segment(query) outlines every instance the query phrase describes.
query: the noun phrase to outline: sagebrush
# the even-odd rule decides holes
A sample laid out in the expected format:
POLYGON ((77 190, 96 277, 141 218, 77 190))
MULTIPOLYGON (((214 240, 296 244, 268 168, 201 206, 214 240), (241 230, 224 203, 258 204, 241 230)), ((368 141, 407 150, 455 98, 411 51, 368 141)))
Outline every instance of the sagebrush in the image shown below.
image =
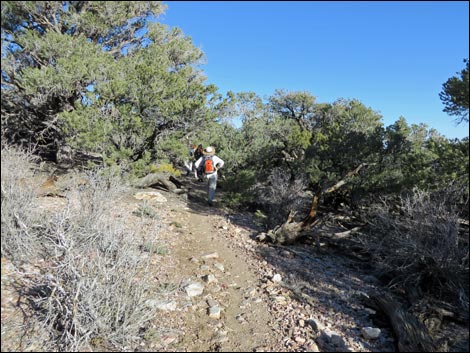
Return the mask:
MULTIPOLYGON (((66 199, 58 210, 47 210, 38 206, 38 200, 33 190, 25 189, 16 175, 31 176, 35 167, 30 154, 5 147, 2 151, 2 256, 7 257, 16 263, 43 264, 41 271, 22 275, 21 295, 28 299, 29 307, 49 334, 45 350, 78 351, 103 344, 120 349, 135 349, 142 340, 149 323, 155 316, 155 308, 148 305, 150 285, 143 275, 148 271, 151 254, 156 253, 161 244, 157 242, 160 224, 158 217, 145 220, 146 226, 129 226, 129 220, 119 216, 118 199, 126 191, 119 179, 98 171, 90 172, 86 177, 86 181, 68 190, 66 199)), ((137 223, 143 220, 139 217, 135 217, 137 223)))

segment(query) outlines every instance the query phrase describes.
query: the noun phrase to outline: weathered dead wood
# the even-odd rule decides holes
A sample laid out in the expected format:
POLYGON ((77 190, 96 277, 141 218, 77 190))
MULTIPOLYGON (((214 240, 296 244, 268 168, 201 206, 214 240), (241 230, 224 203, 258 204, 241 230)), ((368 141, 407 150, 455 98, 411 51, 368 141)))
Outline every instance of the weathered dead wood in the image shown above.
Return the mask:
MULTIPOLYGON (((304 226, 302 222, 294 222, 293 219, 295 212, 290 212, 287 221, 283 224, 268 232, 267 235, 273 243, 288 245, 286 244, 291 244, 297 240, 301 237, 308 235, 310 228, 308 229, 304 226)), ((321 221, 318 219, 313 222, 309 227, 313 227, 321 221)))
POLYGON ((429 297, 424 296, 419 287, 406 288, 407 299, 412 305, 415 316, 424 318, 421 321, 425 323, 430 318, 436 319, 440 322, 444 320, 451 321, 468 326, 470 320, 469 315, 468 308, 459 307, 448 302, 429 297))
POLYGON ((386 293, 384 294, 374 295, 364 299, 365 303, 372 308, 385 314, 389 319, 397 339, 398 343, 398 350, 401 352, 437 352, 435 345, 424 324, 419 321, 415 316, 406 312, 400 303, 394 300, 390 294, 386 293))
POLYGON ((332 193, 332 192, 336 191, 346 184, 349 178, 354 175, 358 173, 362 168, 368 165, 367 163, 362 163, 353 170, 347 173, 345 177, 341 180, 332 186, 327 188, 321 188, 318 192, 314 194, 311 205, 310 211, 306 218, 301 222, 306 226, 310 225, 314 221, 313 219, 317 216, 317 212, 319 204, 320 197, 326 194, 332 193))
POLYGON ((172 183, 176 185, 176 187, 180 189, 183 188, 183 183, 177 179, 172 175, 171 176, 170 174, 169 179, 172 183))
POLYGON ((470 224, 469 220, 467 220, 459 218, 458 221, 458 222, 460 226, 469 228, 470 224))
POLYGON ((150 187, 160 188, 165 190, 171 192, 178 194, 186 193, 188 191, 183 188, 183 183, 178 180, 174 176, 167 173, 163 173, 151 173, 135 182, 134 186, 141 188, 150 187))
MULTIPOLYGON (((268 232, 268 236, 274 243, 283 244, 291 244, 300 238, 311 233, 312 229, 322 221, 318 217, 318 209, 321 196, 334 192, 346 184, 348 180, 347 179, 356 174, 364 167, 368 165, 367 163, 362 163, 352 171, 348 172, 344 178, 332 186, 323 188, 316 192, 313 197, 309 213, 301 222, 293 222, 293 212, 290 213, 286 222, 280 226, 268 232)), ((319 240, 317 236, 316 243, 319 248, 319 240)))
POLYGON ((343 239, 349 237, 350 235, 355 233, 361 230, 363 228, 361 227, 355 227, 347 231, 334 233, 334 239, 343 239))

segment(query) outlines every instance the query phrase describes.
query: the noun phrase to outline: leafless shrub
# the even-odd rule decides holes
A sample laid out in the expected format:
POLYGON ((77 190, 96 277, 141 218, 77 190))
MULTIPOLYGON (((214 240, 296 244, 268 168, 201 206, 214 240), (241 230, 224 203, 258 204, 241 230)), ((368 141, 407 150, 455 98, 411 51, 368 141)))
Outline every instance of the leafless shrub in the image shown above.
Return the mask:
POLYGON ((370 232, 367 242, 370 251, 384 267, 384 271, 394 275, 391 286, 418 286, 427 290, 432 294, 438 297, 451 296, 456 299, 468 310, 468 286, 469 264, 468 232, 459 232, 459 216, 455 206, 455 194, 448 190, 433 193, 415 189, 411 195, 401 197, 397 203, 387 200, 373 206, 369 214, 370 232))
POLYGON ((148 322, 155 314, 155 309, 144 304, 148 298, 149 284, 144 277, 148 269, 150 256, 139 245, 144 237, 147 244, 158 231, 159 223, 155 221, 150 228, 139 226, 131 228, 126 226, 126 220, 118 217, 114 206, 117 198, 116 191, 120 189, 114 184, 114 180, 102 179, 94 174, 84 189, 78 192, 79 205, 71 203, 48 224, 44 232, 47 236, 47 251, 52 262, 52 266, 36 285, 43 288, 49 288, 47 294, 36 299, 36 306, 40 307, 43 319, 55 337, 59 349, 77 351, 89 344, 105 343, 117 347, 136 347, 140 333, 148 322))
POLYGON ((285 222, 290 211, 293 210, 298 211, 302 214, 302 210, 308 206, 308 202, 305 198, 305 181, 301 178, 296 179, 293 181, 290 180, 290 175, 284 170, 280 168, 276 168, 269 176, 265 185, 259 184, 255 186, 255 191, 258 196, 258 201, 263 205, 268 216, 267 220, 267 227, 273 227, 285 222))
POLYGON ((2 254, 6 253, 13 258, 34 264, 40 258, 44 259, 41 271, 22 275, 21 296, 27 299, 38 320, 50 335, 50 345, 44 350, 61 351, 77 351, 93 349, 135 350, 149 322, 155 316, 156 308, 148 305, 152 282, 145 279, 151 257, 162 246, 156 241, 160 225, 158 218, 145 220, 145 224, 131 224, 120 212, 118 200, 124 189, 118 178, 99 172, 91 172, 85 178, 86 182, 78 184, 67 192, 67 205, 59 211, 47 213, 36 208, 35 194, 23 190, 21 183, 15 184, 18 175, 29 177, 28 155, 13 150, 7 151, 2 149, 2 254), (146 249, 142 248, 141 243, 146 243, 146 249))
POLYGON ((41 218, 37 209, 36 196, 34 189, 34 183, 31 182, 35 174, 34 169, 34 164, 35 158, 31 151, 20 150, 7 145, 2 144, 1 155, 1 255, 12 260, 24 260, 36 255, 39 247, 39 233, 37 225, 41 218))
POLYGON ((132 240, 132 235, 122 231, 122 224, 106 225, 97 223, 95 227, 87 229, 87 239, 80 239, 78 232, 69 229, 66 236, 62 236, 62 226, 54 230, 57 244, 55 249, 58 253, 51 271, 42 277, 39 286, 49 288, 49 294, 37 300, 36 305, 41 308, 44 320, 50 329, 56 336, 56 341, 60 349, 76 351, 91 342, 102 341, 118 347, 133 346, 138 342, 139 332, 156 312, 145 305, 148 283, 142 278, 148 263, 148 257, 138 251, 132 240))

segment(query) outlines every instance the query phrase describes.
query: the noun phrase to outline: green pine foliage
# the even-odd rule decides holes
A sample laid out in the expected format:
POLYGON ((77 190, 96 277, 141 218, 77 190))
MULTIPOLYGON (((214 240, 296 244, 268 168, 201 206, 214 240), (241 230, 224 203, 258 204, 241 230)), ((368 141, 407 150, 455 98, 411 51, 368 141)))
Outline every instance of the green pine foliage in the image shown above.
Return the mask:
POLYGON ((28 141, 45 150, 56 149, 65 144, 80 152, 100 154, 108 164, 123 164, 130 171, 143 169, 139 164, 148 162, 147 152, 155 160, 161 141, 175 133, 186 133, 208 119, 208 97, 215 92, 215 86, 205 84, 205 77, 199 68, 204 56, 178 28, 172 29, 149 20, 151 15, 158 17, 165 7, 159 2, 46 2, 6 2, 2 9, 2 30, 6 51, 1 65, 8 84, 2 93, 2 133, 12 143, 28 141), (135 35, 137 31, 147 32, 142 36, 135 35))
POLYGON ((464 59, 465 67, 459 74, 460 77, 454 76, 448 79, 442 86, 442 91, 438 94, 445 108, 442 110, 452 116, 456 116, 456 123, 468 122, 470 105, 469 94, 469 60, 468 59, 464 59))

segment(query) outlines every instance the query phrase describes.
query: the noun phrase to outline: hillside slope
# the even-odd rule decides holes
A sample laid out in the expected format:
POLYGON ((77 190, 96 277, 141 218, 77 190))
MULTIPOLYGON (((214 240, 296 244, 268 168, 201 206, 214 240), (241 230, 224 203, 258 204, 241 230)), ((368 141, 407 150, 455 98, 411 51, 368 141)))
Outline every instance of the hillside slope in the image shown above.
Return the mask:
MULTIPOLYGON (((351 260, 327 250, 318 251, 310 245, 303 244, 281 247, 258 242, 255 237, 259 232, 249 213, 234 213, 226 209, 219 203, 214 207, 208 207, 205 201, 205 184, 185 177, 189 195, 178 195, 151 188, 141 189, 129 189, 114 201, 115 217, 125 220, 128 227, 135 227, 146 216, 141 209, 156 215, 149 223, 156 220, 161 224, 157 235, 161 247, 152 254, 152 265, 142 279, 156 285, 149 304, 158 309, 156 316, 140 344, 140 351, 343 351, 380 352, 395 351, 395 342, 388 322, 362 303, 364 295, 379 292, 380 284, 364 267, 358 266, 351 260), (381 329, 377 337, 370 337, 375 331, 367 328, 381 329)), ((19 286, 30 274, 40 270, 42 264, 31 264, 17 267, 7 259, 2 259, 2 351, 41 351, 40 331, 27 323, 33 313, 27 311, 18 290, 19 286)), ((66 198, 54 196, 40 196, 40 206, 52 211, 65 206, 66 198)), ((94 350, 126 350, 126 347, 110 347, 97 341, 94 350)), ((216 198, 220 200, 223 190, 217 190, 216 198)))

